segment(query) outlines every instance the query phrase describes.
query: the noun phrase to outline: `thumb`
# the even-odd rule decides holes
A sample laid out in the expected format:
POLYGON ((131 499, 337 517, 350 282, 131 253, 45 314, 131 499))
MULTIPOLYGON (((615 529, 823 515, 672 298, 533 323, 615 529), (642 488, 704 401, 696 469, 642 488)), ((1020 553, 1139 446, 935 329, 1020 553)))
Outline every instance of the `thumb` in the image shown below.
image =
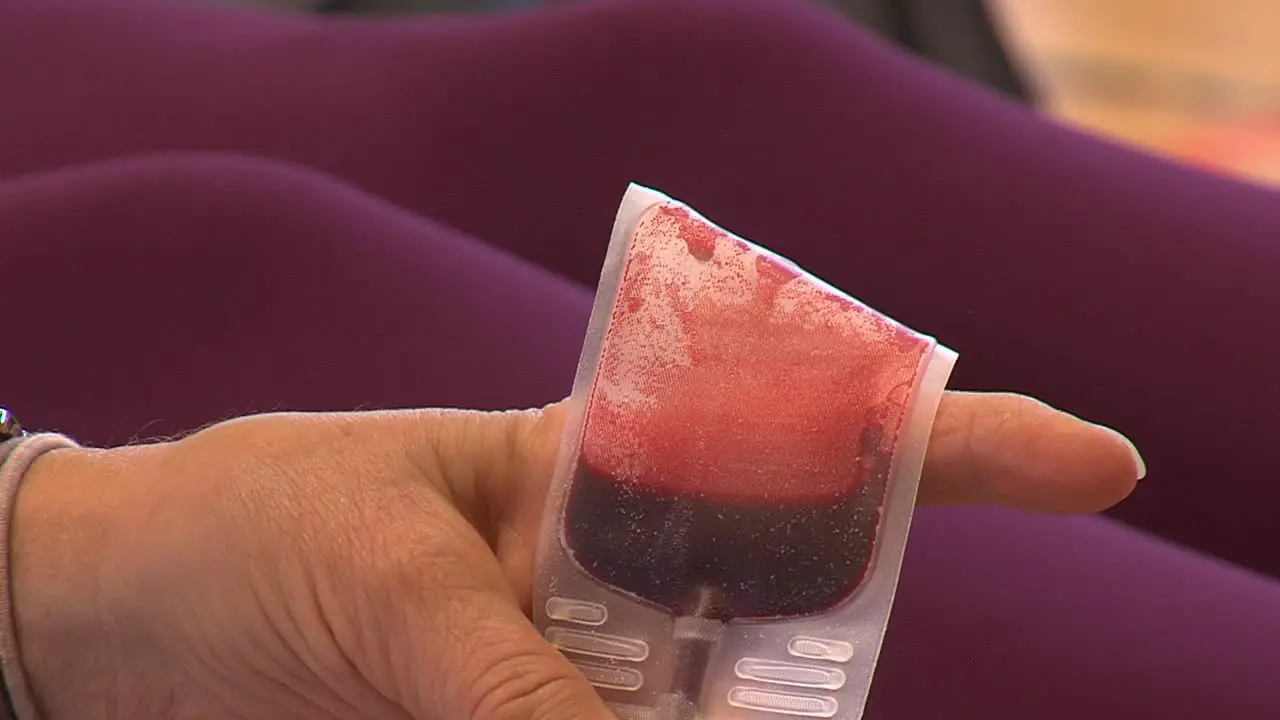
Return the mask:
POLYGON ((496 593, 481 592, 467 597, 465 606, 458 606, 451 639, 440 655, 446 678, 439 714, 428 716, 433 720, 440 718, 479 720, 604 720, 613 718, 593 688, 561 654, 546 643, 511 599, 496 593))
POLYGON ((519 599, 527 595, 530 569, 521 561, 516 589, 504 554, 530 558, 537 528, 513 528, 506 506, 511 504, 533 506, 531 521, 536 527, 553 461, 561 411, 554 406, 543 410, 494 413, 453 410, 416 412, 412 422, 424 435, 411 447, 419 466, 449 501, 449 508, 428 523, 417 524, 411 544, 422 548, 390 587, 400 598, 387 599, 407 609, 401 626, 389 628, 392 657, 402 658, 399 694, 416 720, 613 720, 613 715, 577 668, 546 642, 530 622, 519 599), (503 553, 503 547, 514 536, 522 539, 517 553, 503 553))
POLYGON ((410 411, 401 426, 411 432, 405 443, 422 473, 433 480, 455 508, 484 539, 505 572, 506 579, 527 611, 531 594, 534 558, 568 404, 561 402, 538 409, 501 411, 437 409, 410 411))
POLYGON ((408 445, 426 473, 436 478, 460 512, 483 532, 487 525, 508 522, 521 511, 533 508, 538 515, 555 465, 558 443, 567 413, 567 401, 535 409, 498 411, 443 409, 411 411, 406 426, 418 435, 408 438, 408 445))

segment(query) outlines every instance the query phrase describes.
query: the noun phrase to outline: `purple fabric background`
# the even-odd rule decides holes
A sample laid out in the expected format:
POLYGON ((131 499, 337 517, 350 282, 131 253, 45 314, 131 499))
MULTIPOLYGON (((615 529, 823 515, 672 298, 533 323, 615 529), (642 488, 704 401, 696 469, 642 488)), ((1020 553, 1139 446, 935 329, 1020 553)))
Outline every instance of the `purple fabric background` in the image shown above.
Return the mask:
POLYGON ((270 410, 450 405, 490 408, 542 404, 567 394, 613 214, 628 180, 650 184, 687 201, 732 230, 775 248, 887 313, 941 338, 961 352, 958 386, 1024 391, 1132 434, 1146 455, 1152 476, 1116 515, 1152 536, 1105 519, 1047 519, 988 509, 921 511, 868 718, 875 720, 1280 717, 1280 584, 1276 427, 1280 385, 1272 376, 1280 341, 1269 312, 1280 304, 1280 194, 1183 170, 1073 133, 903 56, 825 12, 789 1, 600 2, 494 17, 377 21, 331 21, 145 0, 10 0, 0 6, 0 283, 12 314, 36 307, 59 322, 2 338, 1 396, 31 424, 104 444, 179 432, 239 413, 270 410))

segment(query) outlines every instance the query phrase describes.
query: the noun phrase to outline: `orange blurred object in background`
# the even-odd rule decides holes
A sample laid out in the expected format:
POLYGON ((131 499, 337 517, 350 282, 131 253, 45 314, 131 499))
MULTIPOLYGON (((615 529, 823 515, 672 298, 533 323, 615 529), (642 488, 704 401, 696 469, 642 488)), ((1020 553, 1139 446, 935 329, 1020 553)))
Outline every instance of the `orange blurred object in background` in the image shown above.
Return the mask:
POLYGON ((1071 124, 1168 156, 1262 182, 1280 185, 1280 0, 989 0, 1003 27, 1009 46, 1045 99, 1045 111, 1071 124))
POLYGON ((1212 128, 1188 140, 1183 146, 1174 148, 1174 154, 1192 163, 1211 169, 1224 170, 1269 184, 1280 187, 1280 115, 1259 120, 1212 128))

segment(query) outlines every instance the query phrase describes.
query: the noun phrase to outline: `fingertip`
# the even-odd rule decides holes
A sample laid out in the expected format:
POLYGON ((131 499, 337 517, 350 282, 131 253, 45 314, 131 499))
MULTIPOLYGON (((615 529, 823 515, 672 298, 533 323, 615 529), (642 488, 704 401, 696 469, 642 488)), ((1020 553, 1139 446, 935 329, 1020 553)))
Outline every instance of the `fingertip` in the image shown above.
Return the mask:
POLYGON ((1145 479, 1147 472, 1147 468, 1146 463, 1135 443, 1125 435, 1111 428, 1106 428, 1115 434, 1118 439, 1125 445, 1130 454, 1134 469, 1134 474, 1137 481, 1145 479))
POLYGON ((1145 464, 1132 441, 1112 428, 1084 421, 1057 410, 1060 433, 1054 442, 1053 460, 1043 467, 1057 477, 1042 478, 1034 484, 1046 489, 1052 487, 1055 492, 1048 492, 1031 508, 1042 511, 1073 514, 1100 512, 1118 504, 1130 495, 1145 472, 1145 464))

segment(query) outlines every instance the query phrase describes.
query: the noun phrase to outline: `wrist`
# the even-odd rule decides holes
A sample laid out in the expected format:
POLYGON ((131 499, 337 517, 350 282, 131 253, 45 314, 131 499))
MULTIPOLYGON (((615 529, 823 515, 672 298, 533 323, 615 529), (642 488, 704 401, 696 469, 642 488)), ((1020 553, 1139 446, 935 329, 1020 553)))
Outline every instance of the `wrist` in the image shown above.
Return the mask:
POLYGON ((64 702, 93 689, 110 676, 103 614, 104 580, 109 569, 108 557, 121 529, 120 500, 113 496, 113 485, 107 477, 107 452, 75 448, 47 451, 28 467, 10 511, 9 545, 10 597, 19 658, 36 708, 44 712, 43 720, 58 720, 68 716, 54 708, 68 707, 64 702))

